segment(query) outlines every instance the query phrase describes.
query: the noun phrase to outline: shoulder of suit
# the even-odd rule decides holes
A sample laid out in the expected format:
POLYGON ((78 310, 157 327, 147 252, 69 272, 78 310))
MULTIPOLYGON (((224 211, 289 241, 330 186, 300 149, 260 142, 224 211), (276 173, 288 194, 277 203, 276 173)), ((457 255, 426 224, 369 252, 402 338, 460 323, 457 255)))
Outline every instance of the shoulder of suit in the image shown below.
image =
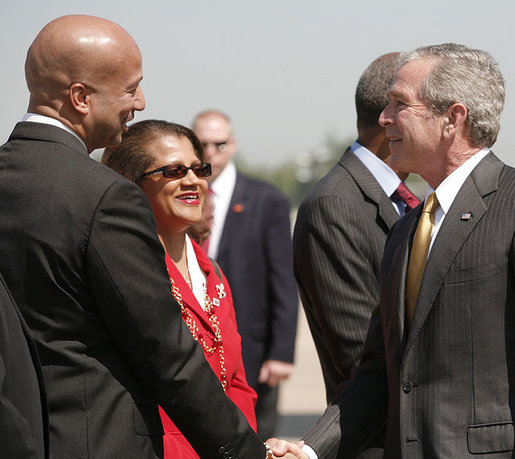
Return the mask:
POLYGON ((343 199, 347 201, 362 201, 362 195, 354 179, 347 169, 345 169, 339 162, 334 165, 330 171, 310 188, 303 201, 314 201, 322 199, 343 199))

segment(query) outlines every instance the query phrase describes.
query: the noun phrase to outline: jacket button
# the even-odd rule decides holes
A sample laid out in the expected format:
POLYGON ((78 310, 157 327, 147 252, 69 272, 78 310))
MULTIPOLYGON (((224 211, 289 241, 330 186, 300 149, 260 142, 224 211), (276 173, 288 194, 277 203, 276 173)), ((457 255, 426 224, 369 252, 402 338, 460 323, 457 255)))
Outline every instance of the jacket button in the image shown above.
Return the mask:
POLYGON ((403 385, 403 390, 405 394, 409 393, 413 389, 414 385, 412 382, 408 382, 403 385))

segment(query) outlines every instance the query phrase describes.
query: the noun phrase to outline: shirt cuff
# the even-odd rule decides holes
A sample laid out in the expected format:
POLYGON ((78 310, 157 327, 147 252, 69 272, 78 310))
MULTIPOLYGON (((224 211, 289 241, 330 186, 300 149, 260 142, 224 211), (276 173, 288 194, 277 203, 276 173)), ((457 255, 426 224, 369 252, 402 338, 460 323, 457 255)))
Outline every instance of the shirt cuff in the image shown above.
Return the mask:
POLYGON ((318 459, 318 457, 314 450, 308 445, 306 444, 304 444, 303 448, 302 446, 302 451, 306 454, 308 455, 309 459, 318 459))

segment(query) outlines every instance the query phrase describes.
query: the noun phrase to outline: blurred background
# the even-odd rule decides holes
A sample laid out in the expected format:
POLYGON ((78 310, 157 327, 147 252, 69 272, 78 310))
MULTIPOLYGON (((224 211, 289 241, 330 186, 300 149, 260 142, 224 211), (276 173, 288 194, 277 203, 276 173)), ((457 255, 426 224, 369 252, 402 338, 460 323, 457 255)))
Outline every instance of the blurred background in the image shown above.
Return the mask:
MULTIPOLYGON (((54 0, 16 2, 0 0, 3 19, 0 40, 2 102, 0 106, 0 143, 6 141, 14 125, 25 113, 28 99, 23 70, 26 51, 35 36, 46 23, 61 15, 79 13, 100 16, 113 20, 128 30, 136 40, 143 54, 144 79, 142 85, 147 104, 146 111, 136 114, 136 120, 158 118, 189 125, 196 113, 207 108, 221 109, 231 116, 239 144, 238 166, 247 173, 274 183, 290 198, 294 210, 312 184, 328 171, 355 137, 354 90, 360 74, 376 57, 387 52, 409 50, 422 45, 455 42, 489 51, 497 60, 506 79, 507 95, 500 136, 493 150, 505 162, 515 166, 515 31, 513 25, 515 3, 511 0, 493 0, 476 4, 468 0, 416 2, 410 0, 351 2, 336 0, 262 0, 258 1, 232 0, 149 0, 145 1, 91 0, 78 7, 71 2, 54 0)), ((324 390, 318 362, 304 318, 300 313, 296 372, 284 386, 280 404, 284 420, 281 434, 294 437, 303 433, 324 407, 324 390)), ((417 194, 423 195, 424 183, 413 175, 409 183, 417 194)))

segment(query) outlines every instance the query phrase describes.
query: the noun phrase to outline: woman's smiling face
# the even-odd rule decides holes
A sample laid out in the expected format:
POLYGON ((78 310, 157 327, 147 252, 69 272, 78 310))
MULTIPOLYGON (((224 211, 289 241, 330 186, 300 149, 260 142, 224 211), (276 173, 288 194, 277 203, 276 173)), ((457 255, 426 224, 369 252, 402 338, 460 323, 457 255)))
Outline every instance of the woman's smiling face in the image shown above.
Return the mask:
MULTIPOLYGON (((199 222, 202 218, 202 211, 208 187, 207 181, 203 178, 198 178, 192 170, 188 170, 184 177, 177 179, 169 179, 160 174, 146 176, 141 183, 141 187, 147 196, 152 207, 159 233, 182 232, 192 225, 199 222)), ((189 167, 202 162, 196 153, 188 137, 178 137, 174 135, 164 135, 150 142, 145 148, 155 157, 154 163, 146 170, 150 171, 166 165, 183 165, 189 167)))

